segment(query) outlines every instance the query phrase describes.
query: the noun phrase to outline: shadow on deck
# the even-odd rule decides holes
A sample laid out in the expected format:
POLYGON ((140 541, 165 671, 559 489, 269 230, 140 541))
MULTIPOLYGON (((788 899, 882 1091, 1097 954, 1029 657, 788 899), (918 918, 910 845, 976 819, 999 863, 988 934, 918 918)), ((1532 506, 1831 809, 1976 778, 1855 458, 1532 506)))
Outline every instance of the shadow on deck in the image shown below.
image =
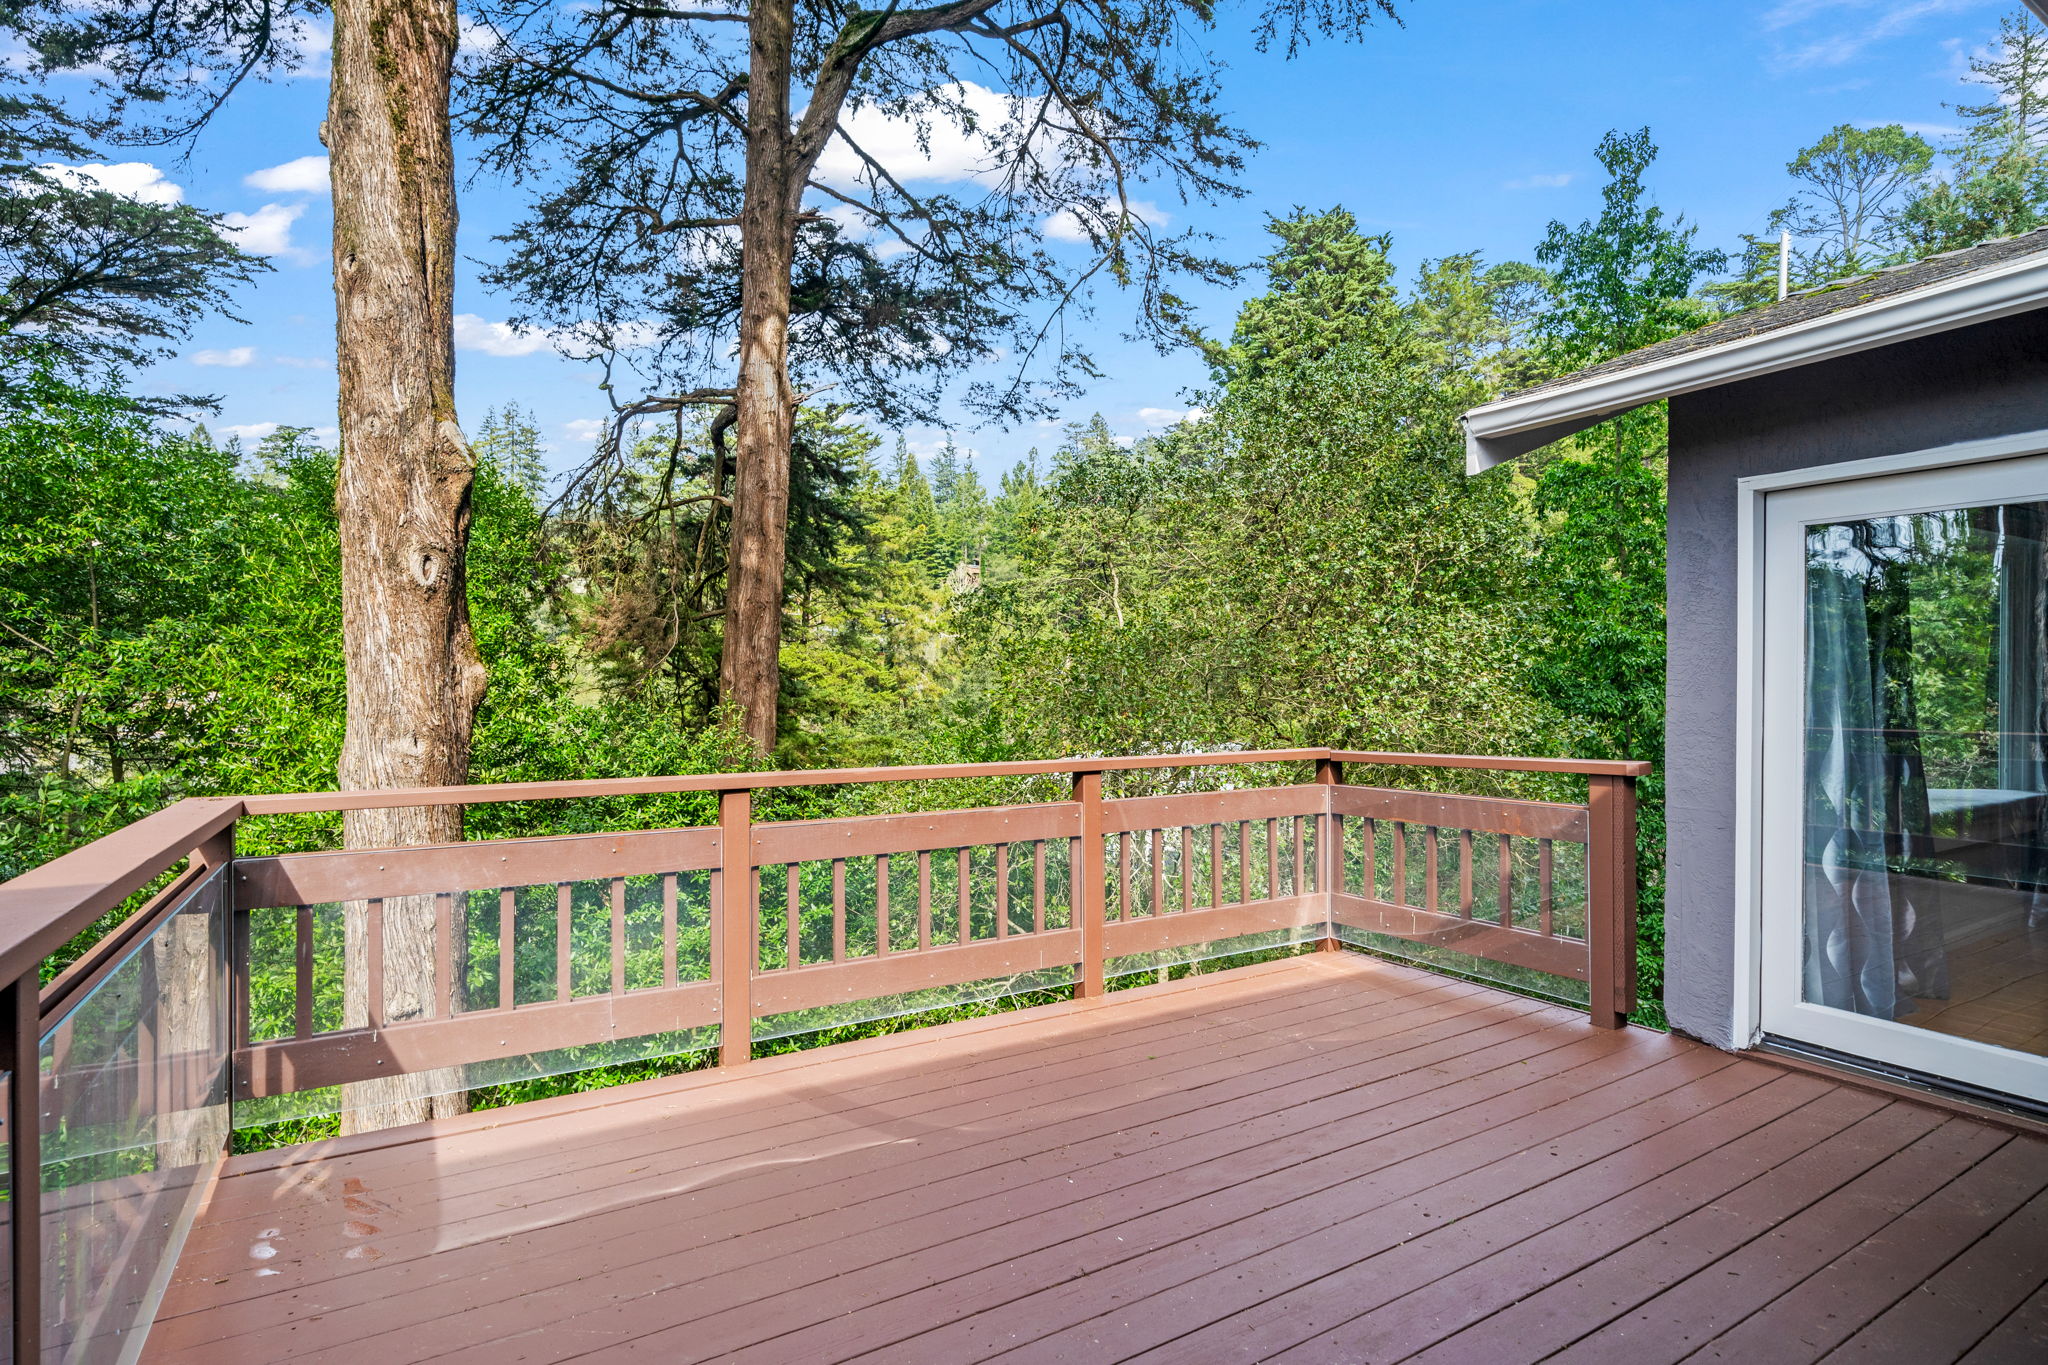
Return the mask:
POLYGON ((230 1160, 187 1244, 143 1357, 150 1361, 556 1361, 574 1359, 951 1362, 975 1360, 1328 1361, 1603 1359, 2012 1361, 2048 1359, 2048 1140, 1639 1029, 1596 1031, 1582 1014, 1358 955, 1324 954, 388 1132, 230 1160))

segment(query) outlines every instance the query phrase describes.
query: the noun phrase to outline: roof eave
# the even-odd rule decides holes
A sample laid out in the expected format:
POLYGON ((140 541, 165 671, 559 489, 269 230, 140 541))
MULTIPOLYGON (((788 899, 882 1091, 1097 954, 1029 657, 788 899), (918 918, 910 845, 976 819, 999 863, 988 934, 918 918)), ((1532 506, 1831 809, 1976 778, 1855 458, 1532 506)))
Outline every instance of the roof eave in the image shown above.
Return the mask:
POLYGON ((1487 403, 1464 414, 1468 473, 1475 474, 1652 401, 1793 368, 2027 311, 2048 302, 2048 254, 2041 254, 1814 319, 1582 381, 1487 403))

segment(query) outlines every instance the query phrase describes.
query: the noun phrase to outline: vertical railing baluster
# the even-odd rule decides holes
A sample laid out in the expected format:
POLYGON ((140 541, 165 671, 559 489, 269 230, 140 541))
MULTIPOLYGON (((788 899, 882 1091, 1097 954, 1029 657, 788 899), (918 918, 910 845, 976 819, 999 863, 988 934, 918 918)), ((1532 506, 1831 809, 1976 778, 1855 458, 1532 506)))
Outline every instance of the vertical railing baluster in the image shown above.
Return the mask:
POLYGON ((1377 865, 1377 838, 1379 822, 1372 817, 1361 818, 1362 848, 1362 880, 1365 898, 1379 900, 1377 865))
POLYGON ((1209 907, 1215 908, 1224 905, 1223 894, 1224 859, 1223 852, 1223 826, 1219 821, 1209 824, 1211 867, 1209 907))
POLYGON ((557 883, 555 999, 559 1002, 565 1002, 573 998, 573 938, 572 934, 573 888, 569 882, 557 883))
POLYGON ((720 1065, 738 1065, 750 1060, 752 1013, 751 980, 756 955, 753 939, 758 880, 753 870, 751 791, 739 790, 719 793, 720 854, 718 884, 714 891, 714 962, 720 985, 720 1065))
POLYGON ((887 956, 891 949, 890 891, 891 859, 889 853, 876 854, 875 865, 876 907, 876 951, 878 957, 887 956))
POLYGON ((1280 891, 1278 836, 1278 821, 1274 818, 1268 818, 1265 823, 1265 842, 1267 857, 1267 878, 1265 886, 1266 899, 1277 899, 1280 891))
POLYGON ((625 925, 625 882, 623 877, 613 877, 610 884, 611 994, 624 995, 626 988, 625 925))
POLYGON ((1392 883, 1390 900, 1394 905, 1409 906, 1406 861, 1406 835, 1407 827, 1404 822, 1396 821, 1390 823, 1390 844, 1392 856, 1391 879, 1392 883))
POLYGON ((917 855, 918 888, 917 947, 919 951, 927 951, 931 945, 931 890, 932 886, 931 855, 930 850, 920 850, 917 855))
POLYGON ((1009 919, 1010 843, 1000 842, 995 845, 995 881, 996 937, 1008 938, 1010 930, 1009 919))
POLYGON ((1514 905, 1511 844, 1509 835, 1500 833, 1497 837, 1498 849, 1497 857, 1498 867, 1498 922, 1504 928, 1512 928, 1514 921, 1514 905))
POLYGON ((832 919, 832 959, 836 964, 846 959, 847 920, 846 889, 846 864, 844 858, 835 858, 832 862, 831 873, 832 919))
POLYGON ((662 877, 662 957, 664 986, 674 987, 679 984, 678 940, 678 875, 670 872, 662 877))
POLYGON ((1181 826, 1180 876, 1182 892, 1181 901, 1181 912, 1186 913, 1193 909, 1195 872, 1194 853, 1194 831, 1192 826, 1181 826))
POLYGON ((1118 860, 1118 884, 1117 901, 1110 918, 1120 922, 1133 918, 1132 889, 1133 875, 1131 834, 1127 831, 1117 834, 1118 860))
POLYGON ((1298 815, 1292 818, 1292 831, 1293 873, 1292 894, 1296 896, 1307 894, 1307 880, 1305 824, 1307 817, 1298 815))
POLYGON ((1033 848, 1033 933, 1042 933, 1045 927, 1046 899, 1046 853, 1044 840, 1034 840, 1033 848))
POLYGON ((1539 843, 1539 931, 1545 938, 1553 935, 1554 888, 1554 866, 1553 843, 1550 839, 1541 839, 1539 843))
POLYGON ((456 1013, 454 971, 455 947, 453 893, 438 893, 435 899, 436 920, 435 931, 435 1004, 429 1014, 434 1017, 451 1018, 456 1013))
POLYGON ((1157 917, 1165 915, 1164 852, 1164 829, 1156 828, 1150 831, 1151 887, 1151 915, 1157 917))
POLYGON ((1469 920, 1473 917, 1475 901, 1474 878, 1474 842, 1473 831, 1466 829, 1459 832, 1460 887, 1459 900, 1459 913, 1462 918, 1469 920))
POLYGON ((382 898, 369 898, 364 904, 366 1026, 373 1028, 381 1027, 385 1016, 383 902, 382 898))
POLYGON ((785 969, 794 969, 800 965, 801 881, 801 864, 792 861, 786 868, 786 910, 785 969))
POLYGON ((1440 858, 1438 828, 1434 825, 1426 825, 1424 829, 1425 865, 1424 909, 1430 913, 1438 913, 1440 902, 1439 882, 1440 878, 1440 858))
POLYGON ((1102 773, 1085 771, 1074 774, 1074 798, 1079 804, 1079 853, 1070 903, 1081 934, 1081 962, 1075 990, 1078 998, 1097 998, 1106 992, 1104 945, 1106 918, 1106 878, 1103 822, 1102 773))
POLYGON ((1238 856, 1239 872, 1238 903, 1247 903, 1251 900, 1250 891, 1250 873, 1251 865, 1250 820, 1240 820, 1238 824, 1238 856))
POLYGON ((971 847, 961 847, 957 852, 957 874, 956 878, 958 931, 956 942, 963 946, 969 943, 972 937, 971 914, 971 847))
POLYGON ((310 1037, 313 1032, 314 978, 314 919, 312 906, 298 906, 295 912, 294 993, 294 1037, 310 1037))
POLYGON ((516 889, 507 887, 500 890, 499 923, 499 1009, 512 1009, 516 1002, 515 978, 516 974, 516 889))

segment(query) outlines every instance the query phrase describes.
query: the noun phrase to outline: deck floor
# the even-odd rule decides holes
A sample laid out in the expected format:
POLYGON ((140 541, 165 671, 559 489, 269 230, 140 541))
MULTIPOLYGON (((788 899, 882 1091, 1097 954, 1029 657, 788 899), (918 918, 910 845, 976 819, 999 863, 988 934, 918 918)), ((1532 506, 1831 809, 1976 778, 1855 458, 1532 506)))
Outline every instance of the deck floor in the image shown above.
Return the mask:
POLYGON ((1642 1030, 1600 1034, 1567 1010, 1349 954, 1321 954, 1051 1007, 233 1161, 196 1225, 143 1358, 160 1362, 657 1361, 1327 1361, 1726 1360, 2048 1361, 2048 1140, 1642 1030))

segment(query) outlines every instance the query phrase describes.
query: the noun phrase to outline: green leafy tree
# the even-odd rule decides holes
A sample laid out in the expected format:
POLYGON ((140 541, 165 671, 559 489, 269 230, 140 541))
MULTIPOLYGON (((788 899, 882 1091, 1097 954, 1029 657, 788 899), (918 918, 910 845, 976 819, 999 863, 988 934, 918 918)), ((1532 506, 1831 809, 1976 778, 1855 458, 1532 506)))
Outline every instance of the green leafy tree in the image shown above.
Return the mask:
POLYGON ((1419 323, 1426 311, 1397 293, 1383 243, 1359 233, 1340 209, 1276 224, 1269 292, 1244 307, 1222 390, 1204 398, 1209 414, 1126 446, 1099 416, 1070 428, 1044 479, 1016 478, 998 501, 997 524, 1014 526, 1014 566, 955 605, 961 682, 929 729, 951 752, 983 756, 1303 743, 1506 751, 1530 741, 1542 712, 1524 688, 1527 528, 1513 484, 1464 478, 1456 417, 1477 385, 1444 383, 1444 349, 1419 323), (1333 261, 1356 277, 1302 284, 1333 261), (1273 364, 1268 335, 1291 357, 1273 364))
MULTIPOLYGON (((58 363, 76 380, 112 367, 132 370, 167 356, 200 316, 226 314, 232 291, 270 266, 231 243, 216 217, 182 203, 154 202, 105 189, 87 169, 70 163, 88 162, 106 126, 81 120, 25 82, 14 68, 0 68, 0 356, 41 356, 27 369, 9 369, 22 376, 58 363)), ((183 396, 169 400, 128 400, 157 412, 213 404, 212 398, 183 396)), ((19 396, 31 406, 45 401, 32 387, 19 396)), ((0 388, 0 403, 14 392, 0 388)))
MULTIPOLYGON (((1249 139, 1221 116, 1218 62, 1194 36, 1217 22, 1209 0, 1103 0, 1078 8, 1050 0, 969 0, 871 11, 818 0, 754 0, 743 10, 497 0, 482 9, 489 35, 471 73, 467 122, 491 168, 544 187, 497 280, 515 292, 532 321, 577 329, 600 352, 645 335, 650 391, 627 409, 637 415, 704 403, 730 413, 739 449, 721 686, 764 752, 773 745, 792 431, 801 388, 825 383, 880 423, 934 419, 940 393, 956 380, 970 409, 1004 419, 1040 409, 1095 369, 1078 345, 1052 340, 1097 277, 1130 287, 1143 333, 1172 342, 1186 326, 1178 279, 1224 280, 1232 274, 1195 233, 1160 231, 1164 215, 1134 195, 1145 184, 1200 202, 1233 196, 1249 139), (918 186, 913 162, 884 160, 869 129, 877 118, 909 122, 920 146, 957 138, 981 171, 970 194, 918 186), (975 374, 1002 349, 1008 358, 994 379, 975 374)), ((1293 53, 1315 38, 1351 38, 1394 12, 1391 0, 1293 0, 1259 6, 1257 42, 1293 53)))
POLYGON ((1735 278, 1709 287, 1708 294, 1739 309, 1776 300, 1782 235, 1791 235, 1787 275, 1794 290, 1869 272, 1905 258, 1911 246, 1904 219, 1917 186, 1933 164, 1935 150, 1925 139, 1897 124, 1865 128, 1844 124, 1833 128, 1787 163, 1786 171, 1800 186, 1791 201, 1769 214, 1765 233, 1744 236, 1735 278))
MULTIPOLYGON (((1540 533, 1533 571, 1544 592, 1532 619, 1539 643, 1527 674, 1535 694, 1565 717, 1560 747, 1583 757, 1659 759, 1663 748, 1665 641, 1664 549, 1666 425, 1661 403, 1622 415, 1574 439, 1541 466, 1531 494, 1540 533)), ((1633 135, 1608 134, 1597 153, 1609 175, 1600 216, 1572 228, 1554 221, 1536 256, 1553 274, 1557 303, 1536 325, 1545 358, 1559 371, 1590 365, 1682 333, 1712 317, 1693 292, 1704 276, 1725 266, 1724 254, 1695 246, 1696 230, 1681 218, 1668 218, 1650 198, 1642 179, 1657 153, 1646 129, 1633 135)), ((1658 998, 1662 956, 1662 778, 1645 782, 1640 847, 1644 891, 1640 950, 1646 1001, 1658 998)))
POLYGON ((178 765, 196 757, 193 717, 206 709, 207 685, 190 664, 228 613, 238 574, 238 527, 251 500, 236 474, 236 454, 159 430, 122 395, 83 391, 60 378, 51 356, 31 354, 0 358, 0 381, 15 400, 7 421, 0 423, 0 727, 0 772, 32 780, 42 775, 118 786, 134 773, 178 765))
POLYGON ((1268 291, 1244 304, 1227 345, 1197 338, 1217 381, 1224 384, 1308 363, 1348 345, 1383 347, 1402 332, 1396 322, 1394 268, 1388 258, 1390 237, 1361 235, 1354 216, 1340 207, 1314 214, 1298 207, 1287 217, 1269 216, 1266 228, 1280 243, 1262 262, 1268 279, 1268 291))
POLYGON ((2027 231, 2048 222, 2048 54, 2048 32, 2024 13, 2005 17, 1992 54, 1971 59, 1968 80, 1989 89, 1988 99, 1950 106, 1966 121, 1965 133, 1949 147, 1946 174, 1923 179, 1920 190, 1901 214, 1901 231, 1916 255, 1929 255, 2027 231))

